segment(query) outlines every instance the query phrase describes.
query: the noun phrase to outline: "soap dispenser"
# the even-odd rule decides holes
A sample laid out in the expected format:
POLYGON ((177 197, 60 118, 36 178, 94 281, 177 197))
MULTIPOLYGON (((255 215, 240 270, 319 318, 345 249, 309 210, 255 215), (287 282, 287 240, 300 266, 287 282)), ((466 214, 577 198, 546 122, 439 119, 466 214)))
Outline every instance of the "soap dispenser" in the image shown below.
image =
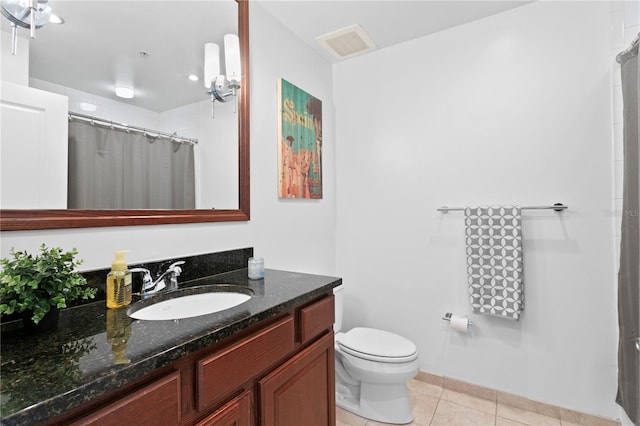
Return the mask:
POLYGON ((107 274, 106 291, 106 304, 108 308, 118 308, 127 306, 131 303, 132 297, 132 275, 127 266, 124 255, 129 250, 118 250, 114 252, 115 258, 112 264, 112 270, 107 274))

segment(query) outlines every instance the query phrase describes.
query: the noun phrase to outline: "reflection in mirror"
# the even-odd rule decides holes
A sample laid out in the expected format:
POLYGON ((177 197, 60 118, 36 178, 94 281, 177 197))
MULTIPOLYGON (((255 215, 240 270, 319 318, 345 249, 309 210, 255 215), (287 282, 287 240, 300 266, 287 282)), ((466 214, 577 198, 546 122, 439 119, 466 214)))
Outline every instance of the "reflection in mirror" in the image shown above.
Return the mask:
MULTIPOLYGON (((29 47, 29 86, 68 97, 69 112, 97 118, 86 120, 75 119, 69 122, 68 165, 66 159, 60 159, 61 174, 68 167, 69 177, 66 207, 84 209, 118 209, 237 208, 237 117, 231 106, 220 108, 216 122, 207 117, 211 102, 204 83, 204 46, 208 41, 221 45, 226 33, 237 33, 237 8, 234 2, 131 1, 115 3, 108 1, 81 2, 61 0, 53 3, 57 15, 64 18, 64 25, 50 24, 38 29, 38 37, 29 47), (157 138, 159 131, 179 138, 157 138), (132 91, 119 98, 117 91, 124 88, 132 91), (200 144, 184 143, 184 138, 196 139, 200 144), (210 16, 216 16, 216 25, 210 25, 210 16), (179 25, 180 31, 169 31, 179 25)), ((18 180, 20 168, 9 161, 2 167, 14 177, 13 189, 7 195, 27 189, 14 187, 32 179, 46 179, 32 172, 18 180)), ((24 208, 18 200, 4 197, 3 208, 24 208)), ((67 142, 62 137, 52 142, 60 144, 59 150, 65 151, 67 142)), ((54 205, 39 204, 43 208, 53 208, 66 202, 56 200, 54 205)))
MULTIPOLYGON (((61 0, 51 4, 55 13, 65 19, 64 25, 49 24, 38 30, 37 39, 29 43, 23 38, 17 56, 28 54, 27 81, 5 81, 6 72, 3 64, 2 119, 2 230, 35 229, 165 223, 185 223, 249 219, 249 178, 248 174, 249 122, 248 5, 246 1, 174 1, 82 2, 61 0), (211 100, 203 81, 205 43, 214 42, 220 44, 220 73, 225 71, 223 40, 225 34, 239 34, 242 72, 236 112, 232 102, 216 106, 215 120, 211 116, 211 100), (52 130, 35 129, 28 120, 20 123, 10 106, 17 103, 10 97, 23 99, 25 89, 43 96, 45 106, 34 108, 56 118, 52 130), (123 149, 133 144, 128 140, 134 134, 145 148, 123 154, 123 149), (116 177, 117 194, 100 186, 110 174, 116 177), (116 85, 133 89, 133 98, 120 98, 115 95, 116 85), (167 158, 145 152, 149 148, 163 147, 167 158), (172 153, 182 154, 181 166, 172 164, 172 153), (9 149, 5 141, 17 141, 9 149), (10 152, 16 161, 6 162, 10 152), (62 115, 65 121, 62 130, 59 120, 62 115), (65 100, 62 109, 57 98, 65 100), (85 153, 92 144, 94 152, 85 153)), ((11 65, 7 58, 3 41, 3 62, 11 65)), ((35 114, 40 123, 48 121, 35 114)))

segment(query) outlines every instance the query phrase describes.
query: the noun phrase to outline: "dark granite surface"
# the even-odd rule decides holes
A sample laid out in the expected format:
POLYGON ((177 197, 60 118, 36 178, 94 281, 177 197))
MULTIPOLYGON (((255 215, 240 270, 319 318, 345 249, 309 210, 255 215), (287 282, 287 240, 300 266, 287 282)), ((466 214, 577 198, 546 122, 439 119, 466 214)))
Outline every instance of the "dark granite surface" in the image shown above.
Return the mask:
MULTIPOLYGON (((339 278, 266 269, 264 280, 248 280, 245 253, 242 268, 180 283, 182 289, 213 285, 230 284, 248 289, 255 294, 249 301, 225 311, 187 319, 160 321, 131 320, 126 314, 126 309, 107 310, 104 300, 62 310, 58 330, 36 334, 26 334, 19 325, 3 324, 0 359, 0 403, 1 425, 28 425, 54 416, 103 394, 116 389, 159 368, 268 318, 274 317, 291 307, 308 301, 341 283, 339 278)), ((205 266, 200 271, 211 272, 205 266)))
MULTIPOLYGON (((202 277, 215 275, 247 267, 248 258, 253 256, 253 248, 242 248, 227 251, 181 257, 157 261, 132 264, 128 265, 129 269, 141 267, 150 270, 151 274, 154 279, 160 275, 173 263, 180 260, 186 262, 182 267, 182 273, 179 278, 179 282, 187 282, 202 277)), ((105 293, 106 277, 111 268, 102 269, 82 272, 89 286, 97 288, 98 292, 95 300, 105 300, 105 293)), ((139 292, 142 279, 142 274, 137 273, 133 275, 133 292, 139 292)))

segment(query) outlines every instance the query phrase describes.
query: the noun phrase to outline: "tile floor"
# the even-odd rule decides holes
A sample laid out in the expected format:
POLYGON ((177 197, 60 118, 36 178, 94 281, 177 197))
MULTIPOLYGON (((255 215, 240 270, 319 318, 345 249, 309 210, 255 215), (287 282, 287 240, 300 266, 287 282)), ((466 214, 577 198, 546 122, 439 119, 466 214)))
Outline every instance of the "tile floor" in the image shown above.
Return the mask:
MULTIPOLYGON (((574 423, 563 422, 559 419, 546 416, 477 397, 443 388, 439 386, 414 379, 408 382, 408 386, 413 409, 414 421, 409 425, 418 426, 456 426, 479 425, 507 426, 540 425, 574 426, 574 423)), ((384 424, 356 416, 351 413, 336 407, 337 426, 375 426, 384 424)))

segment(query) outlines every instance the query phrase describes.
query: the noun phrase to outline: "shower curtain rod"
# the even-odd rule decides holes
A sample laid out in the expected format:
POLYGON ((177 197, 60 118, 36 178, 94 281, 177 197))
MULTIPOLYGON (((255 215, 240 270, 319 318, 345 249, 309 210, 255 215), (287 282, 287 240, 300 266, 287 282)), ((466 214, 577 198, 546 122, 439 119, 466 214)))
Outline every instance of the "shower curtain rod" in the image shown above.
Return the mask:
POLYGON ((168 139, 174 142, 183 143, 197 144, 199 140, 192 138, 187 138, 163 132, 155 131, 139 127, 131 126, 126 124, 83 114, 73 112, 69 112, 69 120, 78 119, 89 122, 93 125, 99 125, 104 127, 119 128, 120 130, 131 131, 144 134, 146 136, 168 139))
MULTIPOLYGON (((564 205, 561 203, 557 203, 551 206, 523 206, 519 208, 524 209, 528 209, 526 210, 534 209, 536 210, 551 209, 558 212, 568 209, 568 206, 564 205)), ((466 209, 462 207, 452 207, 442 206, 436 210, 443 213, 447 213, 450 211, 463 211, 466 209)))
POLYGON ((620 63, 622 62, 624 56, 631 52, 638 44, 639 42, 640 32, 634 39, 629 47, 623 51, 617 54, 616 59, 617 62, 620 63))

